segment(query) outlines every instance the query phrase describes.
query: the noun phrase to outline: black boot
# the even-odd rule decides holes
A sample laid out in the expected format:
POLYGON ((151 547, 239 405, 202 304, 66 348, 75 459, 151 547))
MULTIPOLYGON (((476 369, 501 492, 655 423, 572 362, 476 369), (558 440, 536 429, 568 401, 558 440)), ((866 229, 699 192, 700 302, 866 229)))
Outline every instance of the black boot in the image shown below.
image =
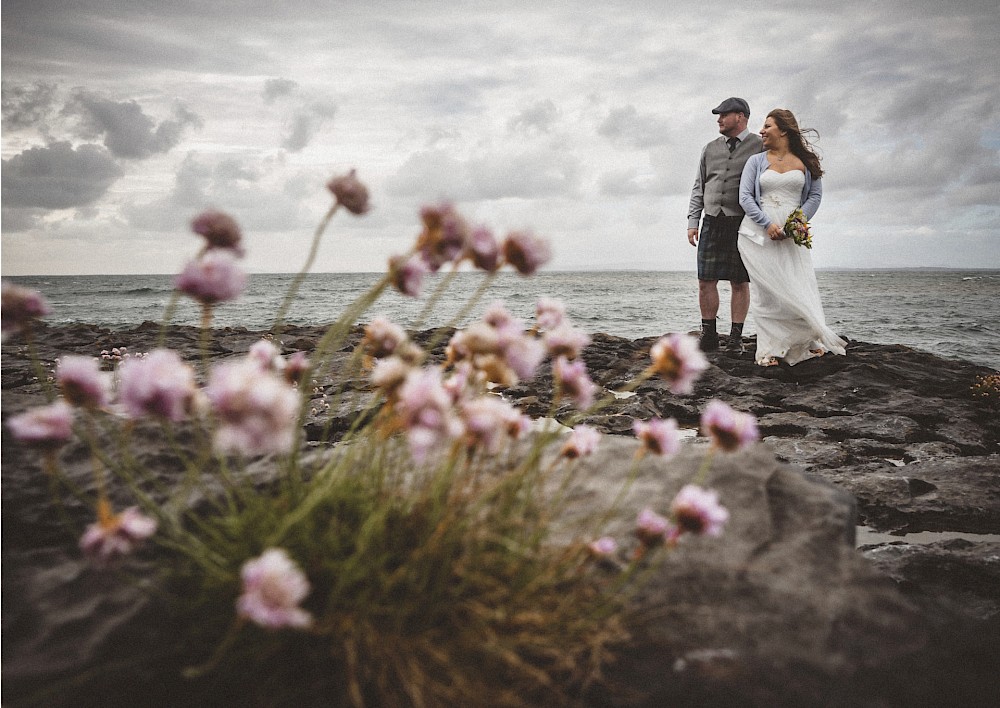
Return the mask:
POLYGON ((709 319, 711 320, 702 319, 702 330, 699 344, 701 350, 705 352, 716 351, 719 346, 719 339, 716 328, 716 319, 709 319))
POLYGON ((727 354, 739 357, 746 351, 742 339, 742 335, 744 323, 734 323, 731 324, 731 331, 727 342, 726 349, 727 354))

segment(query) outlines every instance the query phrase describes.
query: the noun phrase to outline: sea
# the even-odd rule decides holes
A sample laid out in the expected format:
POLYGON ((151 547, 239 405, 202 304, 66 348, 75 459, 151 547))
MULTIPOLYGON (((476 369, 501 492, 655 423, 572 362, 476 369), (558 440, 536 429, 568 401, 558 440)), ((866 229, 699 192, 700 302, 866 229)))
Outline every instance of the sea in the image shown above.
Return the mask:
MULTIPOLYGON (((481 273, 436 274, 425 279, 422 295, 414 300, 389 289, 358 321, 365 322, 380 314, 405 327, 418 329, 446 325, 462 326, 480 315, 490 303, 501 300, 515 316, 531 321, 539 296, 562 299, 575 325, 590 333, 602 332, 631 339, 698 330, 697 278, 693 272, 588 271, 584 272, 542 272, 531 277, 501 271, 486 287, 481 273), (470 297, 482 290, 470 309, 470 297)), ((817 278, 828 324, 843 337, 872 343, 897 344, 1000 369, 1000 270, 909 269, 905 270, 818 270, 817 278)), ((173 292, 173 275, 87 275, 83 276, 19 276, 5 279, 41 291, 54 310, 45 320, 53 324, 85 322, 123 330, 147 321, 162 322, 173 292)), ((318 273, 306 275, 284 321, 296 324, 325 324, 336 320, 345 309, 382 277, 375 273, 318 273)), ((215 307, 213 326, 244 326, 250 329, 269 329, 295 275, 289 274, 252 274, 243 298, 215 307)), ((172 323, 198 325, 201 310, 182 297, 170 317, 172 323)), ((728 331, 729 284, 720 282, 720 332, 728 331)), ((752 309, 743 333, 755 334, 752 309)))

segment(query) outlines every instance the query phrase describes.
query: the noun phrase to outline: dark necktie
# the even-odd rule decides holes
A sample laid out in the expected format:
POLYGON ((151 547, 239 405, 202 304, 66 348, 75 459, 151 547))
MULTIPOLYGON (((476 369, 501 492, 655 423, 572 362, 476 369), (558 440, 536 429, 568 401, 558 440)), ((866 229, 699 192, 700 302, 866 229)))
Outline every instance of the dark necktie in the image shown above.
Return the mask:
POLYGON ((732 152, 735 150, 736 146, 739 142, 738 138, 735 137, 731 137, 727 139, 729 147, 729 151, 732 152))

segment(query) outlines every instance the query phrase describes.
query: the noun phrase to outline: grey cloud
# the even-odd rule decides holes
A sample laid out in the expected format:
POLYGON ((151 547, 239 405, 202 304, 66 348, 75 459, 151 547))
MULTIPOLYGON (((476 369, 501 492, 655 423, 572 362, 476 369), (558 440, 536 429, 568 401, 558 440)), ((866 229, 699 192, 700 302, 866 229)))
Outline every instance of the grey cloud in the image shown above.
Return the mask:
MULTIPOLYGON (((189 219, 206 208, 216 208, 230 213, 245 230, 270 231, 296 229, 309 224, 309 216, 303 205, 303 197, 312 197, 315 193, 304 195, 285 189, 285 183, 265 184, 264 175, 269 172, 267 164, 262 165, 258 157, 225 157, 220 159, 198 154, 188 154, 177 170, 173 189, 161 198, 148 203, 129 203, 122 208, 131 228, 152 231, 172 231, 185 228, 189 219)), ((313 184, 323 184, 318 178, 313 184)))
POLYGON ((414 153, 387 182, 387 189, 393 196, 412 196, 424 199, 442 197, 465 201, 511 198, 542 198, 550 196, 567 196, 577 193, 581 176, 581 165, 577 158, 562 151, 539 150, 513 154, 490 153, 459 161, 440 149, 414 153))
POLYGON ((318 102, 298 112, 293 116, 291 126, 282 143, 282 147, 292 152, 299 152, 307 146, 326 122, 334 116, 337 110, 335 104, 318 102))
POLYGON ((652 175, 648 176, 638 174, 636 170, 626 169, 625 170, 611 171, 602 174, 599 181, 599 193, 606 196, 628 196, 646 194, 654 191, 654 186, 652 175))
POLYGON ((179 103, 175 108, 173 117, 156 124, 135 101, 117 102, 105 99, 85 91, 80 90, 75 93, 73 99, 64 109, 64 113, 79 116, 82 122, 80 128, 83 136, 91 139, 103 136, 105 146, 116 156, 133 159, 147 158, 154 154, 167 152, 177 144, 186 128, 202 126, 201 118, 179 103))
POLYGON ((69 142, 63 141, 44 147, 33 147, 3 162, 2 183, 2 194, 4 207, 32 207, 48 209, 64 209, 92 204, 105 194, 109 187, 123 175, 122 170, 105 148, 89 144, 74 149, 69 142))
POLYGON ((549 133, 558 118, 558 110, 554 102, 548 98, 538 102, 522 111, 508 121, 508 131, 513 132, 530 133, 534 132, 549 133))
POLYGON ((15 130, 23 128, 43 126, 47 119, 54 113, 56 104, 56 84, 41 82, 23 84, 4 81, 2 85, 2 127, 6 130, 15 130))
POLYGON ((269 104, 273 103, 276 99, 290 95, 298 88, 298 83, 290 79, 278 78, 266 80, 263 92, 263 96, 265 103, 269 104))
POLYGON ((667 119, 657 114, 648 113, 642 114, 631 104, 620 108, 612 109, 598 128, 598 133, 607 138, 613 143, 636 148, 650 148, 667 142, 670 133, 667 119))
POLYGON ((42 209, 26 208, 10 208, 5 203, 2 209, 3 233, 13 233, 31 230, 37 226, 46 212, 42 209))

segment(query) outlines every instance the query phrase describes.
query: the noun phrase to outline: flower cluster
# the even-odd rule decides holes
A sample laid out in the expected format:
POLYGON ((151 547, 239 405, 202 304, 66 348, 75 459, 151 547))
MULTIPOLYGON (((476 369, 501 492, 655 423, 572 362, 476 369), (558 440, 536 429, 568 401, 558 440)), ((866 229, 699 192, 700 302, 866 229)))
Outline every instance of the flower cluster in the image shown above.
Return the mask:
MULTIPOLYGON (((203 304, 203 359, 199 370, 167 348, 136 356, 123 347, 102 351, 100 359, 67 355, 56 363, 57 400, 6 421, 15 439, 41 450, 57 483, 59 448, 70 439, 75 425, 96 446, 106 437, 127 446, 136 419, 153 419, 171 442, 200 445, 195 454, 177 446, 186 472, 176 496, 160 506, 160 481, 139 473, 134 455, 93 451, 97 521, 86 526, 78 546, 100 565, 127 554, 160 531, 164 552, 186 555, 179 578, 198 588, 200 607, 223 600, 233 626, 207 667, 226 666, 217 659, 239 641, 239 657, 269 657, 290 637, 246 629, 249 623, 267 630, 309 630, 307 653, 322 645, 322 661, 344 662, 328 673, 380 705, 407 702, 379 692, 411 679, 391 673, 404 664, 417 683, 433 683, 414 656, 400 662, 380 628, 412 625, 407 612, 448 613, 447 626, 461 629, 470 615, 478 621, 457 646, 464 656, 505 629, 476 612, 485 597, 506 616, 538 616, 530 631, 511 633, 510 656, 559 655, 564 646, 586 644, 588 655, 612 642, 593 633, 608 615, 587 564, 618 568, 619 541, 596 530, 589 543, 574 541, 568 553, 549 535, 582 459, 596 453, 602 434, 584 418, 613 399, 594 404, 600 388, 591 378, 584 358, 592 338, 573 325, 561 300, 539 298, 531 327, 497 301, 479 319, 450 337, 440 358, 437 339, 425 352, 401 326, 381 316, 372 319, 350 355, 351 328, 343 317, 316 343, 317 370, 343 372, 344 386, 321 383, 304 351, 285 357, 277 333, 251 345, 246 354, 211 363, 207 349, 211 308, 243 292, 242 237, 235 219, 209 210, 190 223, 206 245, 175 280, 176 289, 203 304), (377 393, 335 451, 306 451, 302 434, 311 390, 313 417, 329 410, 325 392, 369 394, 354 376, 366 371, 377 393), (532 436, 533 421, 503 397, 503 389, 535 377, 545 362, 551 362, 553 414, 573 427, 566 435, 545 424, 532 436), (190 493, 204 471, 217 471, 223 498, 188 517, 190 493), (130 486, 141 506, 113 512, 107 485, 113 474, 130 486), (257 464, 272 466, 276 482, 258 486, 245 458, 273 454, 257 464), (496 583, 513 559, 528 583, 496 583), (101 370, 101 362, 118 367, 114 377, 101 370)), ((411 253, 391 259, 389 275, 356 301, 368 308, 390 282, 405 294, 418 295, 423 275, 467 264, 491 274, 507 264, 525 276, 534 273, 551 257, 546 243, 524 231, 511 232, 500 242, 486 226, 473 226, 448 203, 421 210, 421 232, 411 253)), ((672 546, 685 535, 720 536, 730 516, 715 490, 687 483, 662 512, 644 507, 635 521, 636 560, 655 547, 672 546)), ((635 385, 658 374, 676 394, 689 394, 708 363, 692 337, 672 334, 650 347, 651 362, 635 385)), ((702 432, 713 441, 708 455, 745 449, 759 438, 755 418, 712 400, 701 417, 702 432)), ((648 454, 669 460, 682 448, 677 420, 655 418, 633 424, 638 446, 632 472, 648 454)), ((368 192, 353 170, 326 185, 336 200, 316 235, 338 209, 357 215, 369 211, 368 192)), ((4 287, 4 330, 27 327, 48 309, 39 297, 4 287)), ((461 703, 449 676, 447 691, 416 695, 423 704, 461 703)), ((433 674, 457 656, 449 641, 434 658, 433 674)), ((536 677, 545 671, 526 663, 524 674, 536 677)))
POLYGON ((192 231, 204 237, 206 244, 200 255, 188 263, 174 280, 175 289, 202 303, 203 307, 208 308, 218 303, 236 299, 246 287, 247 277, 238 262, 243 255, 241 243, 242 235, 236 221, 222 212, 206 211, 194 219, 191 225, 192 231))
POLYGON ((482 271, 494 272, 507 263, 523 275, 531 275, 552 258, 548 243, 528 232, 511 232, 500 243, 488 227, 471 225, 449 202, 434 206, 426 206, 421 211, 422 228, 413 254, 392 256, 389 261, 390 280, 401 293, 413 297, 420 295, 424 274, 436 272, 450 263, 454 268, 466 261, 482 271))
POLYGON ((718 493, 693 484, 688 484, 681 489, 670 504, 670 518, 661 515, 648 508, 644 508, 638 515, 635 528, 635 534, 644 548, 650 548, 666 543, 674 545, 684 533, 714 537, 721 535, 723 528, 729 517, 729 511, 719 504, 718 493))
POLYGON ((789 214, 783 227, 784 236, 793 240, 795 244, 810 249, 812 248, 812 237, 808 221, 801 209, 797 208, 789 214))

